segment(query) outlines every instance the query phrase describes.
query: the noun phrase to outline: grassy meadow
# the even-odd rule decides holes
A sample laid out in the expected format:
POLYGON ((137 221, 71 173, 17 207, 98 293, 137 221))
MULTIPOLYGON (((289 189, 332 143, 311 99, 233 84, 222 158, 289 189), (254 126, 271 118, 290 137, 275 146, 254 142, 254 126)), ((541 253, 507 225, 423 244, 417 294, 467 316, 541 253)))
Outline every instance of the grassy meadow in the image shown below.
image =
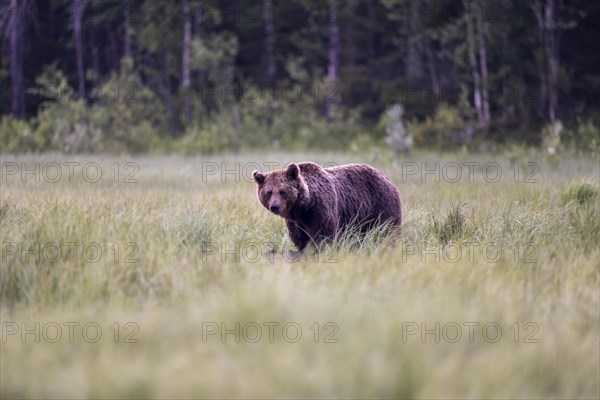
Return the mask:
POLYGON ((467 398, 598 398, 600 394, 600 197, 598 160, 572 156, 553 159, 534 151, 515 151, 503 154, 458 155, 421 153, 395 159, 383 154, 273 153, 196 157, 171 156, 109 157, 51 155, 3 156, 0 201, 0 295, 2 331, 0 376, 1 398, 467 398), (375 232, 367 238, 345 237, 320 252, 308 251, 299 259, 293 255, 283 220, 267 212, 258 202, 252 169, 283 168, 288 162, 308 160, 328 165, 365 161, 386 173, 402 192, 404 221, 401 240, 394 243, 375 232))

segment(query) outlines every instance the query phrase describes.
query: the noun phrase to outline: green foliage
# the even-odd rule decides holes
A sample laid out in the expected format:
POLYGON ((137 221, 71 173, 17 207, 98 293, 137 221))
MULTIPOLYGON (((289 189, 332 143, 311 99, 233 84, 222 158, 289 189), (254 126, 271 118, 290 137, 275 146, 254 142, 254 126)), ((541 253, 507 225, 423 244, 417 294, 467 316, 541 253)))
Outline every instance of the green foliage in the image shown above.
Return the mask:
POLYGON ((164 124, 164 112, 161 104, 150 90, 143 86, 138 77, 124 64, 120 74, 116 75, 92 92, 96 94, 95 103, 88 104, 84 101, 76 98, 63 73, 53 67, 48 68, 37 80, 38 85, 42 88, 41 92, 46 98, 37 116, 29 123, 8 118, 4 119, 0 128, 3 152, 58 151, 69 153, 91 152, 130 153, 144 152, 161 147, 160 129, 164 124))
POLYGON ((2 118, 0 125, 0 153, 13 153, 36 152, 43 150, 47 148, 46 141, 44 137, 36 134, 29 122, 12 118, 10 115, 2 118))
POLYGON ((208 81, 221 83, 230 82, 233 76, 233 71, 232 67, 238 50, 238 40, 236 36, 228 34, 216 34, 203 39, 198 37, 193 39, 191 43, 191 49, 190 68, 203 70, 207 74, 206 78, 208 81))
POLYGON ((209 154, 222 153, 233 148, 235 141, 236 143, 231 117, 228 113, 223 112, 213 118, 213 120, 201 126, 195 125, 187 129, 186 133, 181 137, 173 140, 172 144, 168 147, 171 151, 180 152, 186 154, 209 154))
POLYGON ((73 90, 68 83, 65 75, 59 70, 52 66, 44 71, 36 80, 37 84, 41 87, 45 99, 40 110, 33 123, 37 135, 46 139, 46 145, 42 150, 55 150, 69 152, 92 152, 101 139, 100 133, 90 122, 90 115, 89 108, 83 100, 76 98, 73 90))
POLYGON ((258 99, 250 103, 241 103, 240 113, 239 133, 234 127, 233 108, 225 108, 201 125, 196 125, 188 129, 183 137, 175 141, 171 149, 175 151, 182 151, 188 154, 213 154, 229 150, 250 149, 280 148, 301 150, 306 149, 346 149, 353 138, 360 134, 362 128, 350 114, 342 114, 331 124, 309 105, 283 102, 273 102, 263 99, 258 99))
POLYGON ((579 118, 578 117, 577 122, 576 135, 575 144, 577 148, 584 150, 597 155, 599 150, 600 142, 600 126, 591 118, 585 121, 579 118))
POLYGON ((357 137, 365 131, 358 118, 358 113, 338 108, 332 122, 330 122, 311 106, 306 106, 296 103, 279 102, 279 111, 274 116, 272 125, 270 129, 270 139, 282 148, 297 150, 317 149, 338 150, 347 149, 353 139, 357 137))
MULTIPOLYGON (((564 125, 559 136, 551 132, 557 127, 543 127, 548 119, 548 76, 548 51, 543 48, 533 5, 526 2, 502 0, 496 6, 503 16, 519 16, 523 18, 489 18, 496 11, 489 5, 468 1, 336 1, 339 39, 335 88, 340 100, 334 120, 326 120, 323 100, 291 102, 280 99, 247 105, 231 85, 254 84, 265 92, 292 82, 308 92, 311 84, 326 82, 332 33, 328 2, 310 0, 269 2, 242 0, 236 3, 190 0, 187 14, 182 4, 148 0, 133 1, 88 1, 82 21, 83 57, 86 99, 77 99, 72 88, 79 83, 73 36, 71 1, 27 2, 34 12, 24 15, 19 28, 27 45, 23 52, 24 61, 25 111, 32 134, 9 121, 2 125, 3 151, 130 152, 164 151, 182 147, 170 139, 188 135, 193 151, 210 152, 243 148, 353 148, 383 146, 386 130, 382 115, 390 104, 402 103, 405 126, 389 123, 386 146, 396 154, 408 151, 412 134, 415 147, 474 148, 479 139, 542 144, 552 152, 575 149, 579 153, 598 154, 599 122, 594 112, 598 107, 598 55, 588 51, 584 44, 600 40, 594 17, 600 9, 596 2, 557 2, 553 24, 561 50, 557 83, 561 98, 556 115, 564 125), (473 62, 483 71, 479 45, 485 45, 489 76, 479 78, 489 88, 490 126, 476 126, 473 110, 475 81, 473 62), (475 62, 469 56, 466 37, 469 25, 478 35, 475 62), (204 92, 216 86, 218 94, 207 100, 204 92), (481 8, 485 19, 479 27, 475 17, 481 8), (183 43, 185 25, 191 28, 189 40, 183 43), (189 49, 189 62, 184 66, 184 47, 189 49), (236 103, 240 117, 229 116, 236 103), (272 6, 271 15, 264 14, 268 3, 272 6), (32 15, 45 15, 32 24, 32 15), (529 101, 538 92, 545 98, 529 101), (233 120, 233 133, 227 125, 227 119, 233 120), (184 87, 184 71, 189 80, 184 87)), ((11 87, 10 56, 0 60, 0 86, 11 87)), ((0 5, 1 14, 11 17, 11 1, 0 5)), ((11 101, 2 101, 0 113, 9 114, 11 101)))
POLYGON ((473 122, 469 120, 465 112, 456 107, 443 103, 437 107, 433 117, 428 117, 422 122, 413 120, 407 124, 408 131, 414 135, 416 145, 421 146, 435 146, 446 149, 460 146, 473 137, 473 122))
POLYGON ((99 151, 139 153, 159 148, 161 129, 165 129, 165 114, 163 105, 152 91, 145 87, 137 75, 131 70, 131 66, 125 60, 119 74, 115 74, 99 88, 100 99, 97 104, 91 106, 90 115, 90 125, 95 126, 100 130, 102 137, 102 148, 98 148, 99 151))
POLYGON ((577 117, 574 128, 565 128, 563 135, 565 146, 593 156, 598 156, 600 143, 600 130, 599 121, 597 121, 593 118, 584 119, 577 117))

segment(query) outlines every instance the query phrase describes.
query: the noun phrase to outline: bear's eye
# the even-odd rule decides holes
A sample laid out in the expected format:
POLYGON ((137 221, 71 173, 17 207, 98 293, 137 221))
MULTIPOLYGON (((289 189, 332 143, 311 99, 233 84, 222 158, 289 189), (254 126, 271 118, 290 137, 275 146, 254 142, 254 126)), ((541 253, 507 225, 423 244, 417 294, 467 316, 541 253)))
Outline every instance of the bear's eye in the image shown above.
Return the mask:
POLYGON ((267 191, 266 195, 268 196, 266 197, 270 197, 272 195, 272 191, 267 191))
POLYGON ((283 191, 279 191, 279 195, 284 198, 286 197, 286 193, 283 191))

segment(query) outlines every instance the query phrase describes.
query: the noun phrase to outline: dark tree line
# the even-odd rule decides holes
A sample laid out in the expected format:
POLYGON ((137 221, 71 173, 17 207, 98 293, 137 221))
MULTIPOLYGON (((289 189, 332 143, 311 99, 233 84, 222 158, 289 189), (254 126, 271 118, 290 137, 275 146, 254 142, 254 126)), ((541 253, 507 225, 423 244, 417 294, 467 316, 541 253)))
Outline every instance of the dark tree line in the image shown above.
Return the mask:
POLYGON ((1 47, 0 80, 2 87, 0 114, 21 118, 34 117, 46 98, 36 90, 37 78, 51 67, 62 72, 78 98, 94 103, 90 88, 98 88, 125 65, 162 103, 171 136, 214 112, 230 112, 234 125, 239 124, 243 89, 255 85, 260 88, 297 87, 307 93, 321 86, 326 92, 326 100, 313 104, 330 123, 340 116, 339 109, 355 110, 363 121, 375 123, 390 104, 403 103, 407 119, 423 120, 443 104, 472 109, 479 133, 492 136, 527 131, 559 120, 567 123, 591 118, 598 122, 596 110, 600 108, 600 28, 600 2, 588 0, 345 0, 181 0, 2 0, 0 20, 1 47), (214 93, 214 85, 224 87, 218 99, 207 98, 206 91, 214 93))

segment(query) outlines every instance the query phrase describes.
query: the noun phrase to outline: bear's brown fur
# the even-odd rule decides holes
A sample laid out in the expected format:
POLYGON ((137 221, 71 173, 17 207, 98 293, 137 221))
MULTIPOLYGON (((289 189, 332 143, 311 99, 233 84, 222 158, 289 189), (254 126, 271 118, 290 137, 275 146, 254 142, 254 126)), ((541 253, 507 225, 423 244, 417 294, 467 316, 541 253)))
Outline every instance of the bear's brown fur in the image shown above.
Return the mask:
POLYGON ((399 191, 385 175, 373 167, 363 164, 351 164, 328 168, 324 168, 312 162, 292 163, 285 169, 263 174, 258 171, 253 171, 253 177, 257 185, 258 198, 266 209, 285 219, 290 238, 301 252, 310 241, 318 245, 333 238, 345 229, 355 225, 364 233, 376 226, 386 223, 394 227, 401 227, 401 200, 399 191))

